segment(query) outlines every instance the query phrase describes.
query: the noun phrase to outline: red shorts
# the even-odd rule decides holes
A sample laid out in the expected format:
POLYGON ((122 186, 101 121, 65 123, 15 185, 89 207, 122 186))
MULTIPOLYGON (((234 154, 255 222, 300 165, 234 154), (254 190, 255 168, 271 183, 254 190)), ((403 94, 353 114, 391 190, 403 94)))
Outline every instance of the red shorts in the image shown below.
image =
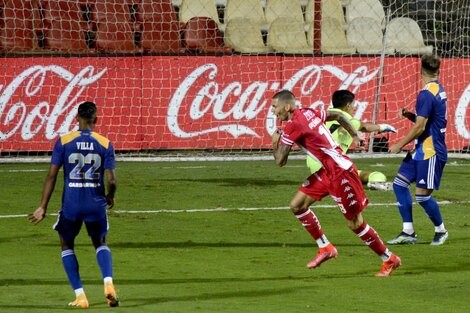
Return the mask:
POLYGON ((351 219, 363 211, 368 204, 368 200, 362 185, 362 183, 355 167, 353 166, 348 170, 344 171, 340 174, 332 182, 328 177, 325 170, 321 169, 309 177, 299 189, 302 192, 318 201, 322 200, 326 196, 330 194, 339 207, 341 212, 345 215, 346 219, 351 219))

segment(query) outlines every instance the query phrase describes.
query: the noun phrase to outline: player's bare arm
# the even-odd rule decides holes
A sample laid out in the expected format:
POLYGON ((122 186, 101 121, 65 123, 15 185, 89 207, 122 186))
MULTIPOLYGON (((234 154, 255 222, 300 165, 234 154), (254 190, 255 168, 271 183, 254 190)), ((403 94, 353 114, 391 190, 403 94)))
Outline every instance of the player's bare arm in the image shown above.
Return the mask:
POLYGON ((416 116, 416 121, 415 123, 406 136, 401 139, 398 143, 396 143, 390 147, 389 152, 392 153, 397 153, 401 152, 402 148, 415 139, 421 135, 425 129, 426 124, 428 119, 424 117, 420 116, 416 116))
POLYGON ((365 122, 361 122, 361 124, 359 128, 359 131, 368 133, 375 132, 379 133, 390 132, 396 133, 397 131, 394 127, 388 124, 377 124, 365 122))
POLYGON ((114 205, 114 200, 115 194, 117 187, 117 182, 115 172, 113 169, 106 169, 105 172, 107 187, 107 193, 106 198, 108 206, 109 206, 108 209, 111 209, 114 205))
POLYGON ((37 224, 43 220, 46 216, 47 208, 50 198, 54 189, 60 167, 56 165, 51 165, 44 183, 41 202, 40 206, 32 213, 28 215, 28 218, 32 223, 37 224))
POLYGON ((273 134, 272 138, 273 150, 273 154, 277 165, 281 166, 281 167, 285 165, 287 162, 288 156, 291 149, 291 147, 283 144, 279 144, 279 143, 282 133, 279 129, 273 134))

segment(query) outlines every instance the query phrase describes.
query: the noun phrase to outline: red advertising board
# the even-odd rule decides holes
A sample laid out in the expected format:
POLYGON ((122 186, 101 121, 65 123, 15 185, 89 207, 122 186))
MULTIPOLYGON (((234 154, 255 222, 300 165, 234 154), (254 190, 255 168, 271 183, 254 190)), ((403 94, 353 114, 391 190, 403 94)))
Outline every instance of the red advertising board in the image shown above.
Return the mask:
MULTIPOLYGON (((270 136, 279 125, 270 110, 270 99, 277 90, 284 88, 292 90, 303 106, 328 107, 332 92, 337 89, 348 89, 354 92, 358 101, 355 116, 364 120, 372 120, 374 103, 378 100, 377 122, 392 123, 400 132, 389 136, 392 142, 405 135, 411 124, 397 115, 403 106, 413 111, 416 96, 421 87, 419 76, 419 58, 386 58, 380 86, 379 77, 380 58, 346 57, 216 56, 148 56, 142 57, 86 57, 74 58, 44 57, 2 58, 4 71, 0 81, 0 151, 50 151, 57 136, 77 128, 75 116, 78 104, 85 100, 95 101, 99 108, 99 125, 96 130, 112 140, 117 150, 168 149, 261 149, 270 147, 270 136), (377 91, 380 87, 380 97, 376 99, 377 91)), ((470 92, 469 59, 444 59, 441 70, 442 82, 448 94, 448 119, 447 140, 449 149, 458 150, 470 143, 470 115, 468 111, 470 92)))

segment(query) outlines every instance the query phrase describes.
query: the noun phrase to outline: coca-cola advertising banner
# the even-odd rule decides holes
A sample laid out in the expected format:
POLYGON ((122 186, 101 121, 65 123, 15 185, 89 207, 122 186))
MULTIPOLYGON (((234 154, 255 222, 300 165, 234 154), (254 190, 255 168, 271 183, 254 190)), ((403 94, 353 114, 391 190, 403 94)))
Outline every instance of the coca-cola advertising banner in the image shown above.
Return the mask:
MULTIPOLYGON (((419 73, 420 63, 418 58, 386 58, 382 75, 379 70, 381 58, 349 57, 216 56, 148 56, 142 57, 96 57, 62 58, 58 57, 2 58, 3 73, 0 79, 0 152, 25 151, 50 151, 58 136, 77 129, 76 110, 81 101, 89 100, 97 103, 99 112, 97 131, 112 140, 117 150, 168 149, 270 149, 270 136, 279 125, 270 108, 272 94, 283 88, 291 90, 298 97, 299 105, 326 108, 330 105, 331 94, 337 89, 349 89, 357 95, 355 117, 370 122, 375 114, 377 122, 391 123, 400 133, 388 135, 391 143, 405 135, 411 126, 409 121, 398 116, 402 107, 413 110, 417 94, 422 87, 419 73), (377 100, 379 105, 375 113, 373 108, 377 100), (380 97, 376 96, 380 88, 380 97)), ((469 59, 444 59, 441 68, 441 79, 448 96, 448 116, 447 141, 449 150, 459 150, 470 143, 470 115, 468 111, 470 91, 469 59)))

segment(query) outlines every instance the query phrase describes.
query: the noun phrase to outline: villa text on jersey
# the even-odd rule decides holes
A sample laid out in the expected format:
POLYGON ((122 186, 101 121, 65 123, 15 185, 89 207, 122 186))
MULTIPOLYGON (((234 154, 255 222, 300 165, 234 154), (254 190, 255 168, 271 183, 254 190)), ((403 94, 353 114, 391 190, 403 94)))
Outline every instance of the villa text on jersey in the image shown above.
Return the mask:
POLYGON ((111 142, 106 138, 94 132, 87 130, 81 130, 62 136, 56 143, 52 155, 51 163, 59 166, 63 166, 64 172, 64 189, 62 203, 62 212, 65 218, 71 220, 75 220, 79 218, 90 222, 99 220, 106 216, 106 204, 104 178, 104 169, 115 169, 115 161, 114 150, 111 142))

